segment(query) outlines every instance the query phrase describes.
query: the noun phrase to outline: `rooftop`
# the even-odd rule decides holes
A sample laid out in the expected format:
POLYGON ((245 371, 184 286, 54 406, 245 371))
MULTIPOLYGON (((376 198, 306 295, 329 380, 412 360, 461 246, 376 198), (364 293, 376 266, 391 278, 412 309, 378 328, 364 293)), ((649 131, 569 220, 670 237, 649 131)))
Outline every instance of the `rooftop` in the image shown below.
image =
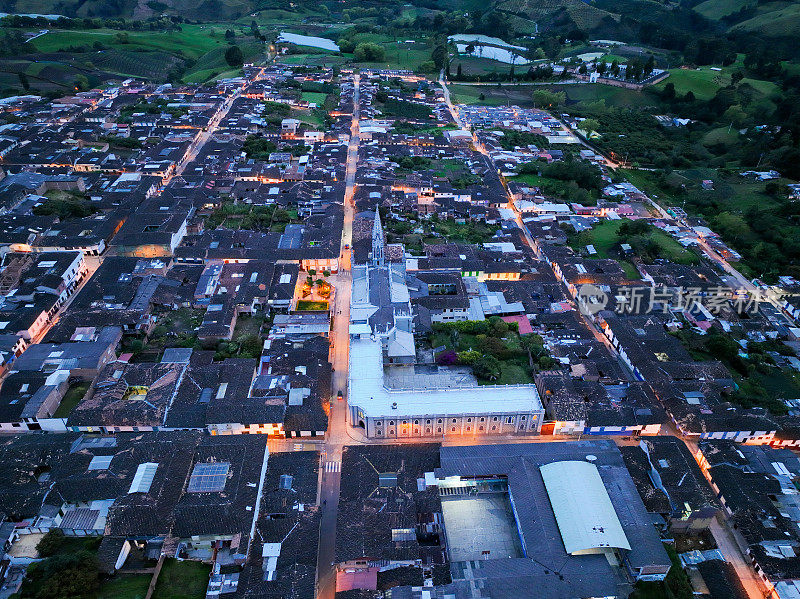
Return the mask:
POLYGON ((556 519, 566 551, 573 555, 592 553, 610 548, 631 550, 631 545, 626 537, 597 468, 592 462, 572 460, 554 462, 539 466, 556 519), (580 480, 580 493, 576 492, 580 480))
POLYGON ((350 345, 350 360, 349 403, 362 409, 368 417, 414 415, 428 413, 499 413, 528 412, 542 410, 542 405, 535 385, 482 386, 472 385, 446 387, 444 381, 453 384, 453 377, 443 378, 442 387, 413 388, 388 388, 384 379, 381 343, 377 340, 367 339, 353 339, 350 345))

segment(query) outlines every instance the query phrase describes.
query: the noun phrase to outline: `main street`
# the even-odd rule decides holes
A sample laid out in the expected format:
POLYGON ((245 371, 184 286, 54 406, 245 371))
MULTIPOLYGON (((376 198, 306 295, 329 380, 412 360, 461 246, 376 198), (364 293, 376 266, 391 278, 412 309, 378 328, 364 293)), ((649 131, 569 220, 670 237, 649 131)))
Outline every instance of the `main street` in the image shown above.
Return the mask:
POLYGON ((337 511, 340 486, 342 453, 343 447, 349 440, 347 433, 347 386, 349 363, 349 312, 352 281, 351 267, 352 228, 355 209, 354 197, 359 141, 359 75, 355 73, 353 83, 353 111, 347 157, 344 202, 344 220, 338 272, 331 280, 336 289, 332 328, 330 333, 332 373, 330 416, 326 438, 320 461, 320 491, 319 496, 322 512, 318 555, 317 586, 319 599, 333 599, 336 591, 334 561, 337 511), (339 391, 344 399, 340 401, 336 398, 339 391))

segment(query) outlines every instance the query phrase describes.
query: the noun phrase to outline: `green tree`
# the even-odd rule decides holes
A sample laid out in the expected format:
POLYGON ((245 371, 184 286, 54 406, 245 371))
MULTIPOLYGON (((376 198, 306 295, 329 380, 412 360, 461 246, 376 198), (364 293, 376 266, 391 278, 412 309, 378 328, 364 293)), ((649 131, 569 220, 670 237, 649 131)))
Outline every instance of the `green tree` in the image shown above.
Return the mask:
POLYGON ((538 335, 528 334, 520 337, 520 344, 523 350, 527 352, 530 364, 532 365, 535 360, 539 360, 543 357, 549 357, 544 347, 542 338, 538 335))
POLYGON ((352 53, 355 49, 356 45, 354 41, 348 38, 341 38, 337 41, 337 45, 342 53, 352 53))
POLYGON ((651 54, 648 60, 645 64, 643 68, 643 72, 645 77, 649 77, 652 73, 655 67, 655 57, 651 54))
POLYGON ((355 48, 353 52, 355 59, 360 62, 382 62, 385 57, 385 52, 383 47, 374 43, 365 42, 363 43, 359 43, 355 48))
POLYGON ((436 66, 437 70, 442 69, 445 65, 447 61, 448 57, 448 51, 445 43, 441 43, 436 45, 431 54, 431 58, 436 66))
POLYGON ((37 544, 36 547, 37 552, 40 557, 49 557, 54 555, 63 547, 66 542, 66 537, 61 529, 55 528, 48 531, 37 544))
POLYGON ((258 358, 261 354, 263 344, 261 339, 258 335, 252 334, 244 337, 240 340, 240 356, 246 358, 258 358))
POLYGON ((509 330, 509 324, 500 318, 496 317, 492 318, 490 322, 493 334, 500 337, 504 336, 509 330))
POLYGON ((84 549, 67 555, 57 555, 31 565, 27 570, 21 595, 25 598, 40 599, 88 599, 94 596, 99 586, 99 571, 97 558, 95 554, 84 549))
POLYGON ((588 118, 581 121, 581 127, 584 131, 588 132, 597 131, 600 127, 599 123, 594 119, 588 118))
POLYGON ((244 61, 243 53, 240 47, 236 45, 232 45, 227 48, 225 52, 225 59, 228 65, 232 67, 237 67, 242 65, 244 61))
POLYGON ((718 214, 714 219, 714 227, 719 230, 721 235, 737 241, 751 233, 750 227, 743 217, 740 215, 725 211, 718 214))
POLYGON ((84 75, 79 73, 75 77, 74 81, 75 87, 79 90, 84 91, 89 88, 89 83, 88 78, 84 75))
POLYGON ((493 356, 489 355, 479 358, 473 365, 473 372, 478 378, 490 381, 496 381, 502 374, 501 364, 499 360, 493 356))
POLYGON ((458 363, 466 365, 472 365, 481 358, 481 353, 476 350, 465 350, 467 351, 458 352, 458 363))
POLYGON ((566 93, 562 91, 558 92, 553 92, 546 90, 536 90, 533 94, 533 99, 534 103, 537 107, 552 108, 562 105, 566 100, 566 93))

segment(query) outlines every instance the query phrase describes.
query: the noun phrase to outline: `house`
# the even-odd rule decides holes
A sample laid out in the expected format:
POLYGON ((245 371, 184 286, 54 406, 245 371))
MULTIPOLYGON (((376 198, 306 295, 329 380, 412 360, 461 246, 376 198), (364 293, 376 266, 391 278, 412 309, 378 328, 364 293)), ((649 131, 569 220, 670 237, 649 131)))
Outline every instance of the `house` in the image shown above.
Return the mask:
POLYGON ((708 528, 719 512, 719 506, 714 494, 693 456, 683 441, 674 437, 658 436, 641 439, 637 452, 633 448, 622 450, 627 462, 629 453, 633 455, 643 452, 649 467, 649 477, 655 487, 664 493, 668 501, 669 511, 663 513, 671 531, 702 530, 708 528))

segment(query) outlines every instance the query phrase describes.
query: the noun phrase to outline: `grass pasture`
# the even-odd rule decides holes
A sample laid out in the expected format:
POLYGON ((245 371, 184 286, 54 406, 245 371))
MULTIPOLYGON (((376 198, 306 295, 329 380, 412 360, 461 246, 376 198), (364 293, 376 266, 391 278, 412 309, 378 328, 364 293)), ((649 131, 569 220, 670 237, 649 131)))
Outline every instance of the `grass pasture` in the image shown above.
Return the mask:
MULTIPOLYGON (((373 62, 355 63, 360 66, 377 68, 378 67, 417 70, 422 63, 430 60, 432 47, 425 41, 418 39, 410 41, 414 38, 393 36, 375 33, 358 33, 352 36, 354 43, 372 43, 380 45, 384 51, 384 60, 380 62, 373 62)), ((346 54, 349 60, 353 60, 353 54, 346 54)))
MULTIPOLYGON (((472 76, 476 75, 478 76, 490 73, 508 73, 512 65, 495 60, 487 58, 462 55, 454 56, 451 62, 451 73, 455 74, 460 64, 463 74, 472 76)), ((514 68, 516 73, 521 73, 526 72, 531 65, 535 67, 535 63, 530 65, 516 65, 514 68)))
MULTIPOLYGON (((620 228, 628 221, 624 220, 603 221, 591 229, 574 236, 571 241, 572 247, 577 251, 584 251, 587 245, 592 245, 596 251, 596 258, 620 258, 619 245, 630 241, 626 236, 620 233, 620 228)), ((651 226, 649 230, 644 236, 649 243, 655 244, 658 248, 657 256, 679 264, 696 264, 700 261, 696 254, 685 248, 669 235, 651 226)))
POLYGON ((109 29, 83 30, 54 30, 29 42, 40 52, 47 53, 57 52, 71 47, 92 46, 97 43, 114 48, 122 47, 132 51, 161 51, 189 58, 196 59, 218 46, 228 46, 224 36, 224 29, 206 25, 184 25, 182 31, 150 31, 142 32, 130 31, 122 32, 109 29))
POLYGON ((480 104, 492 106, 514 104, 523 107, 533 107, 533 91, 543 89, 556 92, 565 92, 568 105, 580 103, 591 103, 603 100, 608 107, 644 107, 658 105, 658 100, 651 95, 639 91, 601 84, 557 84, 535 85, 530 84, 508 85, 481 85, 453 84, 449 86, 454 102, 466 104, 480 104), (480 94, 484 94, 484 100, 480 99, 480 94))
POLYGON ((739 32, 750 32, 770 37, 794 36, 800 28, 800 5, 793 3, 786 5, 777 2, 767 4, 759 7, 759 14, 734 26, 731 30, 739 32))
POLYGON ((139 52, 113 49, 94 53, 90 60, 95 66, 108 72, 157 80, 165 78, 169 72, 178 67, 181 63, 180 58, 165 52, 139 52))
POLYGON ((54 30, 31 41, 29 45, 33 53, 24 56, 21 67, 8 68, 10 61, 4 61, 5 70, 24 70, 35 88, 44 90, 54 86, 72 88, 78 74, 88 77, 90 86, 96 86, 104 80, 115 77, 136 77, 158 82, 174 77, 176 73, 183 72, 183 80, 189 83, 202 83, 218 77, 237 76, 241 69, 232 69, 225 59, 224 54, 229 45, 224 33, 228 27, 237 31, 236 44, 241 48, 245 62, 257 62, 265 52, 264 45, 243 31, 240 26, 207 24, 203 25, 183 25, 182 31, 119 31, 108 29, 78 30, 54 30))
POLYGON ((95 599, 144 599, 146 595, 151 579, 151 575, 147 574, 118 574, 113 577, 103 582, 95 599))
POLYGON ((697 98, 703 100, 710 100, 720 88, 730 83, 730 75, 723 71, 714 71, 709 67, 703 67, 698 69, 670 69, 670 76, 665 80, 659 83, 655 87, 660 90, 668 83, 672 83, 675 88, 676 94, 682 95, 691 90, 697 98))
MULTIPOLYGON (((742 66, 738 60, 733 65, 726 67, 713 67, 706 66, 695 69, 669 69, 670 76, 653 87, 662 91, 666 83, 672 83, 677 94, 682 95, 690 91, 694 92, 695 97, 701 100, 710 100, 720 88, 730 85, 732 73, 742 66)), ((775 83, 769 81, 746 78, 741 83, 747 83, 763 96, 767 98, 774 96, 780 90, 775 83)))
POLYGON ((206 593, 210 572, 210 566, 199 562, 189 561, 179 561, 172 558, 165 561, 157 581, 153 595, 153 599, 203 599, 206 593))
POLYGON ((326 311, 330 308, 328 302, 324 301, 302 300, 297 300, 296 311, 326 311))
POLYGON ((89 389, 89 383, 85 383, 80 383, 74 384, 69 387, 57 409, 53 415, 54 418, 67 418, 71 412, 79 403, 89 389))
POLYGON ((710 20, 718 20, 741 9, 749 4, 748 0, 706 0, 694 7, 695 11, 710 20))
POLYGON ((304 91, 301 95, 302 99, 311 103, 315 103, 320 106, 324 103, 327 94, 319 92, 310 92, 304 91))

